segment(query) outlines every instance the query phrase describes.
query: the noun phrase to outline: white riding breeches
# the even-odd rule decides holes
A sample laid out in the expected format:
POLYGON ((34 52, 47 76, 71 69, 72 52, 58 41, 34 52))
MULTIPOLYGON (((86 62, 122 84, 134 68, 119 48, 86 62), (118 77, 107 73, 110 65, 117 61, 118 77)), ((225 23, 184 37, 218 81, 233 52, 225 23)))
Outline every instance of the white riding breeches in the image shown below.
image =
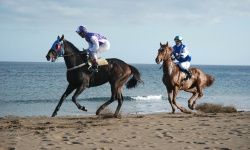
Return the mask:
POLYGON ((98 47, 100 48, 96 51, 101 52, 107 51, 110 47, 110 42, 107 40, 102 40, 103 44, 98 47))
POLYGON ((188 70, 190 66, 190 62, 188 61, 184 62, 180 62, 182 63, 178 62, 177 63, 178 65, 181 69, 188 70))
POLYGON ((107 51, 110 47, 110 42, 108 40, 102 39, 102 41, 100 42, 104 43, 100 45, 99 44, 98 49, 92 48, 89 49, 89 52, 90 54, 93 59, 97 59, 98 57, 98 53, 101 52, 107 51))

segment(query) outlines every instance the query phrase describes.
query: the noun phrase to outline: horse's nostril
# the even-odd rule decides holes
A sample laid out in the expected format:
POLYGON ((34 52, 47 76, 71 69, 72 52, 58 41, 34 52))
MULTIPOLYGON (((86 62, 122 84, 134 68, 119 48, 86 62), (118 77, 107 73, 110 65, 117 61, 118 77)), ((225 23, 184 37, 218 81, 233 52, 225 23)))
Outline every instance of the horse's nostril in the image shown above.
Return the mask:
POLYGON ((50 59, 50 58, 47 54, 46 58, 48 62, 50 59))
POLYGON ((158 65, 159 61, 156 57, 155 61, 158 65))

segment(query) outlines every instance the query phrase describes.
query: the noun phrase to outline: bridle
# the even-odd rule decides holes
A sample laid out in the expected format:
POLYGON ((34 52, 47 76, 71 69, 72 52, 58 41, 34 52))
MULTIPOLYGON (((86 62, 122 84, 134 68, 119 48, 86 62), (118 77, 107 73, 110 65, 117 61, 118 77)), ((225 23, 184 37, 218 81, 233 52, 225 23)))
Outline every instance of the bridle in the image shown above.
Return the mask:
MULTIPOLYGON (((68 57, 76 55, 80 55, 82 52, 77 53, 75 54, 76 53, 67 54, 67 55, 65 54, 64 45, 63 41, 65 40, 63 40, 59 42, 59 40, 57 44, 59 46, 55 46, 55 49, 53 48, 54 46, 54 44, 52 47, 56 54, 58 58, 59 57, 68 57), (57 47, 60 47, 60 49, 57 49, 57 47), (60 54, 61 53, 63 54, 60 54)), ((87 63, 85 62, 81 64, 67 69, 67 71, 71 71, 82 67, 86 65, 87 63)))
MULTIPOLYGON (((164 54, 162 61, 164 62, 165 61, 169 61, 167 60, 172 59, 172 55, 169 55, 167 58, 166 54, 167 56, 167 52, 165 52, 167 50, 165 49, 169 47, 162 48, 161 46, 162 51, 164 51, 164 54)), ((171 62, 169 72, 170 75, 172 72, 173 64, 172 60, 171 62)), ((160 70, 163 66, 163 63, 160 68, 159 68, 160 70)))
MULTIPOLYGON (((173 58, 170 58, 173 56, 169 55, 170 56, 166 58, 166 56, 163 57, 167 59, 163 59, 166 61, 173 58)), ((168 47, 167 47, 163 50, 166 51, 166 48, 170 48, 168 47)), ((165 55, 166 55, 166 54, 165 53, 165 55)))
POLYGON ((80 55, 81 53, 82 52, 78 53, 74 54, 75 53, 67 54, 67 56, 64 52, 65 52, 64 47, 64 42, 63 44, 64 39, 63 41, 57 43, 60 44, 60 48, 61 46, 60 50, 55 50, 55 52, 56 52, 58 57, 67 57, 76 55, 80 55), (60 53, 58 52, 63 52, 63 54, 64 55, 60 55, 60 53))
MULTIPOLYGON (((162 61, 166 61, 170 59, 171 58, 172 60, 171 56, 172 58, 171 54, 169 57, 166 57, 166 52, 164 52, 164 56, 161 58, 163 58, 162 61)), ((166 51, 166 48, 162 48, 162 47, 158 50, 165 51, 166 51)))

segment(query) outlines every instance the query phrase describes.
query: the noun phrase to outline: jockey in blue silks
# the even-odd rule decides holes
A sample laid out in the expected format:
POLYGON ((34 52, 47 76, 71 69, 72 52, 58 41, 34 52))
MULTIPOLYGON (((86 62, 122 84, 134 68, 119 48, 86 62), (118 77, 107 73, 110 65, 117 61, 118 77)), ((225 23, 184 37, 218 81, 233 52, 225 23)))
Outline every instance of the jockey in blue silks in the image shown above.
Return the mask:
POLYGON ((192 76, 191 72, 188 70, 190 66, 191 56, 189 55, 189 51, 186 46, 182 43, 183 37, 179 36, 177 36, 174 38, 175 44, 173 47, 173 54, 174 58, 179 62, 176 62, 182 72, 186 73, 186 77, 183 81, 190 79, 192 76))
POLYGON ((86 40, 89 46, 87 50, 90 55, 90 57, 92 61, 92 69, 96 72, 98 72, 98 66, 97 61, 98 55, 96 55, 100 52, 108 50, 110 47, 110 43, 107 39, 107 38, 97 33, 92 33, 87 31, 87 29, 83 26, 79 26, 76 31, 80 36, 86 40))

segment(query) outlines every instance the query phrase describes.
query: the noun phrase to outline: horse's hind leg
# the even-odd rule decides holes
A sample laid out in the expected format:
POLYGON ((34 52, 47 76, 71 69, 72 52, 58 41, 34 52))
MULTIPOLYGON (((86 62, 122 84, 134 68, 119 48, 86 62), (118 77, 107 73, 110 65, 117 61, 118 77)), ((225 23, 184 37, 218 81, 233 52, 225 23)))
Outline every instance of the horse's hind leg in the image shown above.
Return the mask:
POLYGON ((112 91, 112 95, 110 100, 106 102, 101 106, 100 106, 96 112, 96 115, 99 115, 102 110, 107 106, 110 104, 116 99, 118 100, 118 105, 115 112, 114 117, 118 117, 119 112, 122 105, 123 99, 123 97, 121 93, 122 92, 118 92, 122 90, 118 90, 112 86, 111 87, 112 91))
POLYGON ((114 117, 118 117, 119 112, 123 102, 123 97, 121 92, 121 88, 123 87, 120 87, 117 94, 118 105, 115 112, 114 117))
POLYGON ((114 117, 118 117, 119 112, 123 102, 123 97, 121 91, 122 91, 122 87, 127 78, 126 79, 125 77, 120 80, 115 82, 112 82, 110 83, 111 87, 111 99, 103 104, 103 105, 100 106, 96 112, 96 115, 99 115, 102 110, 107 106, 113 102, 113 101, 117 99, 118 101, 118 105, 115 112, 114 117))
POLYGON ((73 86, 69 85, 68 86, 66 90, 62 96, 60 100, 53 113, 51 117, 53 117, 57 115, 57 110, 58 112, 63 102, 66 98, 75 88, 73 86))
POLYGON ((96 110, 96 115, 99 115, 102 110, 107 106, 112 103, 115 99, 114 100, 113 95, 110 100, 109 100, 99 107, 97 111, 96 110))
POLYGON ((124 76, 118 81, 117 82, 116 87, 115 85, 116 89, 115 87, 116 93, 115 91, 116 95, 116 99, 118 100, 118 104, 115 112, 114 117, 118 117, 119 112, 123 103, 123 99, 124 101, 122 93, 122 88, 124 84, 127 80, 130 75, 128 74, 124 74, 124 76))
POLYGON ((191 110, 195 109, 193 107, 193 104, 197 98, 198 94, 198 92, 196 91, 192 93, 194 94, 191 96, 191 97, 188 101, 188 106, 191 110))
POLYGON ((193 100, 193 102, 191 106, 192 109, 195 109, 195 105, 197 100, 203 96, 203 91, 201 87, 200 86, 196 89, 199 89, 197 90, 198 94, 197 92, 198 97, 197 98, 193 100))
POLYGON ((76 100, 76 99, 86 88, 86 87, 82 85, 83 86, 78 87, 72 98, 72 100, 76 105, 78 109, 85 111, 87 111, 87 109, 83 106, 80 105, 76 100))

